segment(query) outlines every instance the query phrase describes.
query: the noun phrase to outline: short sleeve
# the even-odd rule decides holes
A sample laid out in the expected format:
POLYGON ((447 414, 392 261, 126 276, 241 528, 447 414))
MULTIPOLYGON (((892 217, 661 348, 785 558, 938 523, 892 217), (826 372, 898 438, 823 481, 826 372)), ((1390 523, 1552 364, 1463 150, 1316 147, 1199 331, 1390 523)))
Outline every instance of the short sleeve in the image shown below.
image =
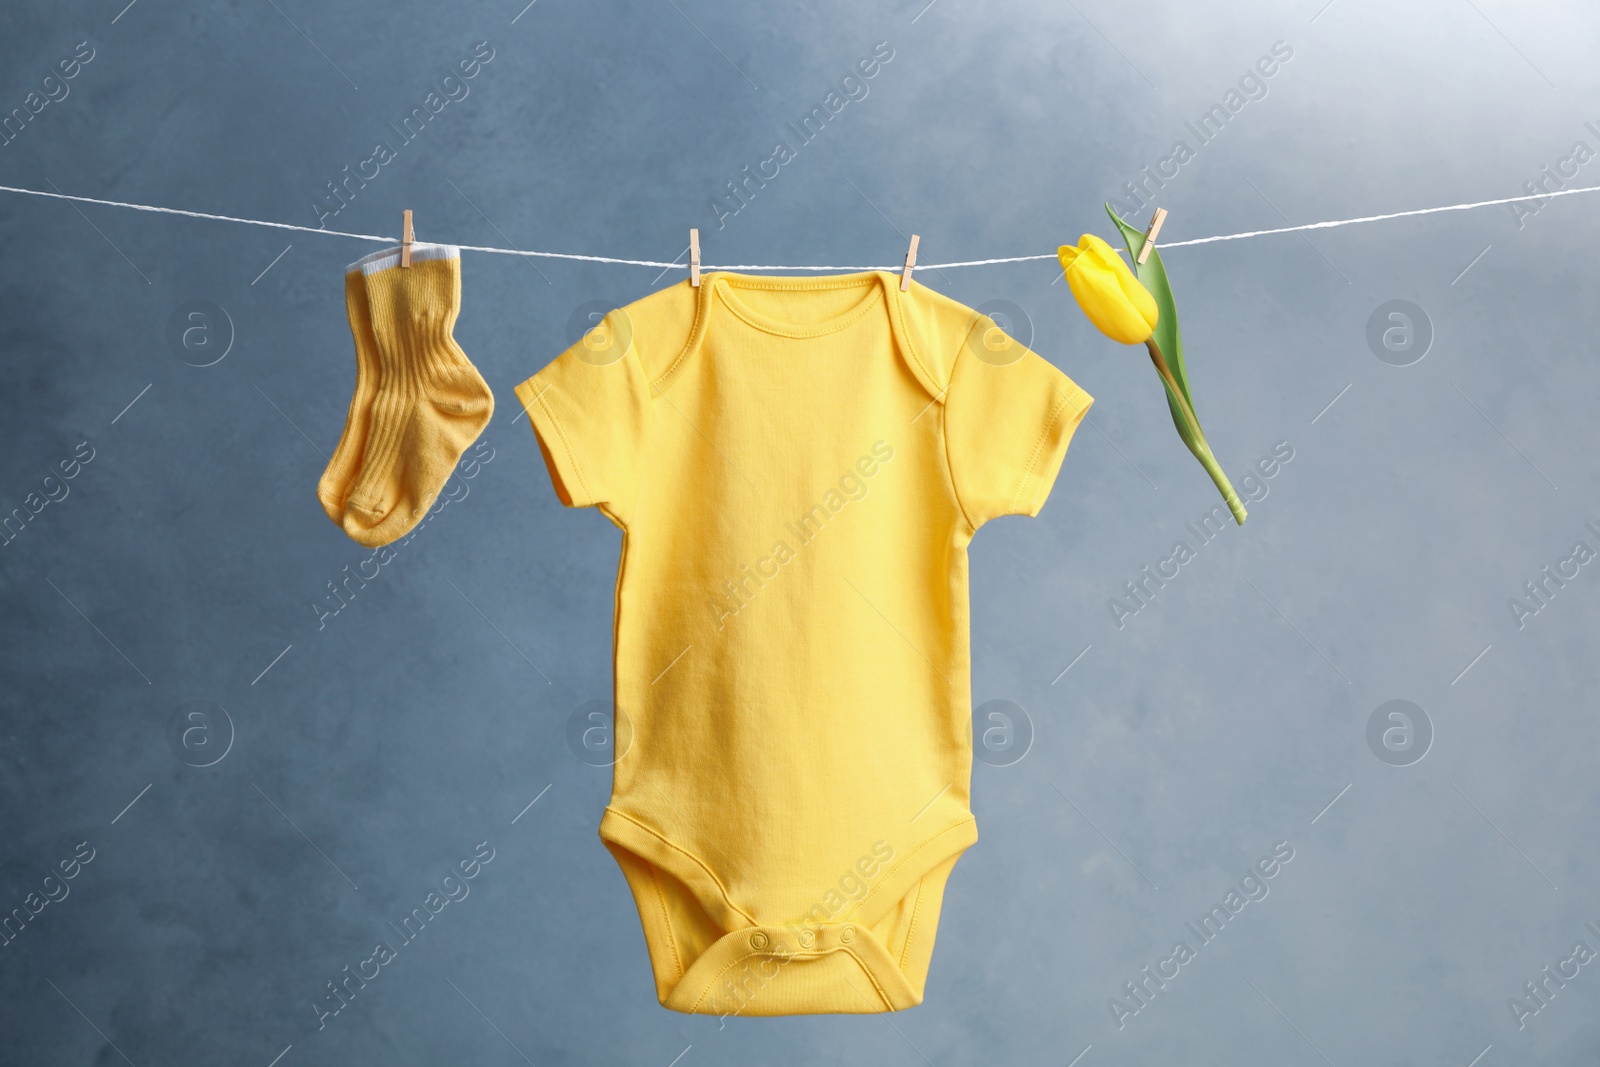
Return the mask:
POLYGON ((619 525, 626 525, 639 490, 641 457, 650 413, 650 392, 642 363, 634 346, 626 313, 613 310, 596 327, 533 376, 515 386, 515 394, 529 418, 555 489, 564 506, 597 507, 619 525))
POLYGON ((951 475, 960 506, 974 529, 995 517, 1015 514, 1037 516, 1051 490, 1073 434, 1094 399, 1047 360, 1001 333, 995 342, 997 327, 985 317, 974 328, 972 342, 963 345, 954 362, 945 401, 945 431, 951 475))

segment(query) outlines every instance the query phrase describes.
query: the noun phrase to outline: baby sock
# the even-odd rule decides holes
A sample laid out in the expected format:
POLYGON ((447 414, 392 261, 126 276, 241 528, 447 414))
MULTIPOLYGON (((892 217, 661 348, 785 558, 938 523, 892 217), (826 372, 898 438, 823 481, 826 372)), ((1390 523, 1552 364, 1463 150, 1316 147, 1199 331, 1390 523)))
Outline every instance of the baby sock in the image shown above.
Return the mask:
POLYGON ((392 543, 415 526, 440 492, 463 452, 474 442, 492 416, 494 402, 489 387, 452 336, 461 300, 459 248, 449 245, 413 244, 411 268, 400 268, 398 251, 378 253, 359 262, 376 356, 374 383, 367 409, 367 429, 355 481, 345 501, 342 526, 352 539, 371 548, 392 543))
POLYGON ((367 437, 370 413, 378 376, 376 343, 371 325, 363 272, 354 264, 345 275, 345 291, 348 317, 355 345, 357 370, 355 387, 342 436, 318 485, 318 497, 330 519, 342 527, 347 497, 355 482, 367 437))

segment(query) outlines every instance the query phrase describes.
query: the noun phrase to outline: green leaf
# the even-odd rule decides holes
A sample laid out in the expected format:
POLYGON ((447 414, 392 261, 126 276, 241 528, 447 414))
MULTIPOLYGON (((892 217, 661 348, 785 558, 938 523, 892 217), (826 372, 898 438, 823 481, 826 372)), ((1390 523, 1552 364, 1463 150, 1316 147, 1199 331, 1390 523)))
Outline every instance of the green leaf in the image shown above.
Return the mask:
MULTIPOLYGON (((1136 276, 1156 301, 1159 314, 1153 336, 1191 409, 1197 411, 1187 378, 1176 306, 1159 250, 1154 248, 1144 264, 1137 263, 1138 253, 1144 243, 1144 232, 1129 225, 1106 203, 1106 211, 1122 234, 1129 253, 1132 268, 1136 276)), ((1191 452, 1200 457, 1206 446, 1191 434, 1179 401, 1171 395, 1171 387, 1162 382, 1166 389, 1170 413, 1179 435, 1191 452)))
MULTIPOLYGON (((1159 250, 1153 248, 1144 265, 1137 262, 1138 251, 1145 243, 1144 232, 1129 226, 1106 203, 1106 210, 1122 234, 1132 260, 1135 276, 1151 294, 1158 306, 1158 322, 1152 335, 1190 411, 1196 411, 1187 378, 1175 304, 1159 250)), ((1172 418, 1180 437, 1210 475, 1238 524, 1244 524, 1247 511, 1207 444, 1198 424, 1198 415, 1193 431, 1184 415, 1182 403, 1169 384, 1162 378, 1172 418)))

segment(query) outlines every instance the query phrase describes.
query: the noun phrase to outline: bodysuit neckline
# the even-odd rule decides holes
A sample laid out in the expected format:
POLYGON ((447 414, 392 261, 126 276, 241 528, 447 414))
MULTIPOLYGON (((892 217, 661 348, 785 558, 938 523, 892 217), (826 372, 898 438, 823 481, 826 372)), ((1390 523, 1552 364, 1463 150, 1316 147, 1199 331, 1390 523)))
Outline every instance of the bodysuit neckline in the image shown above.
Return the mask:
POLYGON ((856 323, 880 304, 890 289, 884 271, 869 271, 819 277, 765 276, 719 271, 706 274, 703 279, 701 301, 717 299, 734 315, 752 327, 766 333, 793 338, 815 338, 834 333, 856 323), (773 291, 812 291, 857 288, 868 290, 862 299, 846 311, 826 319, 806 322, 787 321, 767 315, 751 307, 736 295, 736 289, 753 289, 773 291))

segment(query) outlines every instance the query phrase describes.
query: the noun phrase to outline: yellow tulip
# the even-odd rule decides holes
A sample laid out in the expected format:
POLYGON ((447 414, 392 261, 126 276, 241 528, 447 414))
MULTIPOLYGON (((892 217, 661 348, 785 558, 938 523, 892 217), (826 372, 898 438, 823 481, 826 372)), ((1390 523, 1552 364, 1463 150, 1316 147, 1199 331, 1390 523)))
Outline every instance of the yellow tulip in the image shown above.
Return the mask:
POLYGON ((1127 344, 1143 344, 1151 338, 1159 315, 1156 301, 1107 243, 1095 235, 1083 234, 1077 246, 1063 245, 1057 251, 1066 279, 1076 300, 1094 326, 1113 340, 1127 344))

